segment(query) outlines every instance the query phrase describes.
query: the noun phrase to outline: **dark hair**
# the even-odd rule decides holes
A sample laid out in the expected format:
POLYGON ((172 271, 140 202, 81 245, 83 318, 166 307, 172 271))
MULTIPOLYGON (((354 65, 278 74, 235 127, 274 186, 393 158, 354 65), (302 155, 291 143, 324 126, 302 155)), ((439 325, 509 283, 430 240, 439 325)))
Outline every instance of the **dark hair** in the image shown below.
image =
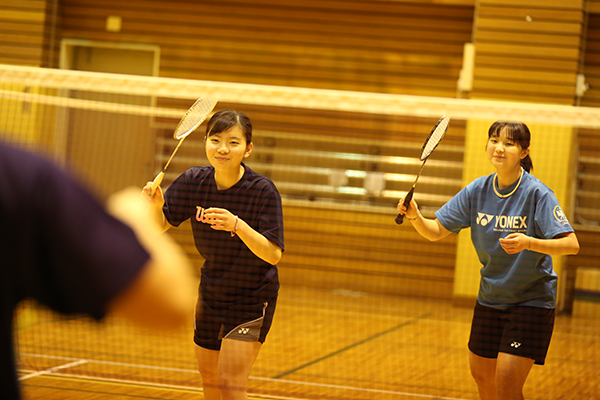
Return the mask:
POLYGON ((214 114, 209 121, 206 129, 207 137, 227 131, 238 125, 246 140, 246 144, 249 145, 252 141, 252 124, 249 118, 244 113, 233 110, 222 110, 214 114))
MULTIPOLYGON (((528 127, 523 122, 516 122, 496 121, 490 126, 488 134, 488 139, 492 137, 498 137, 504 129, 505 130, 507 138, 517 143, 523 150, 528 149, 530 145, 530 132, 528 127)), ((533 164, 529 154, 521 160, 521 165, 526 172, 531 172, 533 169, 533 164)))

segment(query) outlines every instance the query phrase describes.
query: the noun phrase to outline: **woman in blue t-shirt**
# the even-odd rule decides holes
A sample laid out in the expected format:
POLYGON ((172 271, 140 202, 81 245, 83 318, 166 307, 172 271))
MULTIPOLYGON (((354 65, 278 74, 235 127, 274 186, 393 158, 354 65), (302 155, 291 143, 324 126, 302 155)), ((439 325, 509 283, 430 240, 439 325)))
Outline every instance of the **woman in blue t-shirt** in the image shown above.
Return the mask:
POLYGON ((470 226, 472 241, 482 265, 480 287, 472 324, 469 345, 469 357, 471 372, 477 384, 481 399, 523 399, 522 389, 533 364, 544 364, 554 325, 557 287, 557 276, 552 267, 551 255, 578 254, 579 243, 553 192, 530 173, 533 167, 529 153, 530 133, 525 123, 495 122, 488 131, 487 156, 497 172, 474 180, 435 213, 436 219, 426 219, 420 214, 416 201, 412 200, 408 208, 403 206, 403 198, 399 201, 398 212, 405 215, 420 235, 432 241, 436 241, 470 226))
MULTIPOLYGON (((250 371, 271 326, 279 287, 277 265, 284 249, 282 207, 280 194, 271 180, 254 172, 243 163, 253 150, 251 121, 243 113, 231 110, 216 112, 208 123, 205 140, 206 154, 210 165, 192 167, 177 178, 163 195, 159 187, 152 199, 152 209, 166 230, 190 218, 196 247, 205 261, 201 271, 201 278, 194 330, 195 350, 203 382, 204 398, 208 400, 225 398, 247 399, 246 389, 250 371)), ((143 189, 149 199, 151 184, 143 189)))

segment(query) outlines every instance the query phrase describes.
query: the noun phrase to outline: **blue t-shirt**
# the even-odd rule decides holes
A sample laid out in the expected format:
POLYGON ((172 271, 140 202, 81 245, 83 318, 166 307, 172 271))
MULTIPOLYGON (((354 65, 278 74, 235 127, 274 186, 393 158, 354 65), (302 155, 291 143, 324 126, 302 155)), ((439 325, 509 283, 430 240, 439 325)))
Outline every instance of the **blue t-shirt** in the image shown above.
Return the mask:
POLYGON ((276 297, 279 286, 277 267, 266 262, 258 257, 236 236, 232 237, 230 232, 214 230, 209 225, 198 220, 198 214, 201 209, 216 208, 226 209, 241 219, 284 251, 283 222, 281 198, 273 182, 243 164, 245 171, 243 177, 231 188, 224 190, 218 190, 214 176, 215 172, 213 166, 198 166, 190 168, 175 180, 165 193, 164 215, 171 225, 178 226, 186 220, 190 218, 196 247, 205 261, 202 268, 201 291, 205 299, 212 299, 220 301, 253 302, 271 301, 276 297))
POLYGON ((503 195, 509 194, 518 186, 517 191, 505 198, 499 197, 494 190, 494 174, 476 179, 463 189, 439 210, 435 214, 440 223, 451 232, 458 233, 461 229, 470 227, 472 241, 482 266, 478 302, 486 307, 505 308, 513 305, 530 306, 552 309, 556 307, 557 276, 552 267, 552 259, 550 255, 524 250, 516 254, 508 254, 501 246, 499 240, 512 233, 521 233, 535 238, 550 239, 560 234, 574 232, 562 210, 552 190, 532 175, 523 170, 522 181, 497 191, 503 195))

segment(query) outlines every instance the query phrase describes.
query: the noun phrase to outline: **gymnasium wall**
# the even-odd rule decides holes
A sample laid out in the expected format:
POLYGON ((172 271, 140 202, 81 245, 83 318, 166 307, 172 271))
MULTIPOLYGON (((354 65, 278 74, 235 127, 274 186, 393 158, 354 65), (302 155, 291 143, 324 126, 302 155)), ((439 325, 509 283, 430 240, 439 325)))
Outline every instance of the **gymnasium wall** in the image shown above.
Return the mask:
POLYGON ((49 58, 52 24, 53 2, 49 0, 0 0, 0 63, 31 66, 43 66, 48 65, 49 58))
POLYGON ((453 96, 462 58, 462 44, 470 40, 473 11, 472 5, 439 5, 388 1, 291 1, 265 0, 249 2, 241 0, 219 1, 183 1, 179 2, 157 1, 92 1, 68 0, 60 2, 61 37, 74 37, 95 40, 151 43, 161 46, 161 76, 170 77, 322 88, 442 96, 453 96), (105 27, 108 16, 122 17, 121 32, 107 32, 105 27))
POLYGON ((62 37, 113 42, 153 44, 161 47, 160 76, 228 81, 450 97, 456 97, 456 83, 461 70, 464 42, 476 43, 474 88, 467 96, 568 104, 575 103, 573 89, 577 73, 584 73, 590 86, 580 104, 593 106, 598 104, 598 58, 600 34, 600 1, 594 0, 560 1, 532 0, 525 3, 517 0, 453 0, 424 3, 415 1, 314 1, 302 2, 266 0, 249 3, 241 0, 219 1, 137 1, 132 2, 81 0, 0 0, 0 62, 9 64, 57 67, 59 44, 62 37), (110 17, 120 18, 120 31, 113 31, 106 25, 110 17))

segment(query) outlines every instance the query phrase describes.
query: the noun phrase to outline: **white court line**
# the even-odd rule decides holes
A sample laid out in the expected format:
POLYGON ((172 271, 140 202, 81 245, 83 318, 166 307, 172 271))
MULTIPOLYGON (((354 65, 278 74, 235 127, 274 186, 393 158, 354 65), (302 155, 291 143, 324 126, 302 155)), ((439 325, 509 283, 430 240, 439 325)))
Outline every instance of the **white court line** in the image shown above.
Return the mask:
MULTIPOLYGON (((177 385, 163 384, 150 382, 126 380, 111 378, 94 377, 63 373, 55 373, 49 373, 50 376, 70 378, 85 379, 91 381, 97 381, 113 383, 120 383, 129 384, 137 386, 144 386, 155 387, 163 389, 168 388, 190 391, 202 393, 203 389, 201 388, 177 385)), ((262 394, 248 393, 250 397, 264 398, 269 400, 273 399, 280 400, 311 400, 309 399, 262 394)))
POLYGON ((294 384, 337 389, 342 389, 354 391, 358 391, 371 393, 390 394, 402 396, 409 396, 427 398, 445 400, 468 400, 463 398, 443 397, 443 396, 419 394, 414 393, 393 391, 378 389, 358 388, 349 386, 329 384, 309 382, 297 381, 281 379, 277 379, 257 377, 251 377, 251 379, 267 381, 287 383, 294 384))
MULTIPOLYGON (((127 363, 109 361, 89 360, 84 360, 89 363, 106 365, 121 366, 131 367, 141 369, 148 369, 166 371, 172 372, 193 373, 195 374, 199 372, 196 370, 164 367, 160 367, 148 365, 143 365, 127 363)), ((19 353, 22 355, 31 357, 52 359, 67 360, 71 360, 76 361, 81 359, 70 357, 53 356, 28 353, 19 353)))
POLYGON ((114 383, 123 383, 140 386, 146 386, 162 388, 166 388, 186 390, 193 391, 202 392, 202 388, 194 387, 159 383, 143 381, 128 380, 124 379, 110 378, 99 377, 83 375, 65 373, 57 372, 46 373, 51 376, 73 378, 84 379, 94 381, 98 381, 114 383))
MULTIPOLYGON (((56 371, 84 363, 125 366, 135 368, 187 373, 198 374, 196 370, 152 366, 117 362, 93 360, 84 360, 68 357, 52 356, 27 353, 20 354, 33 357, 66 360, 73 360, 72 363, 66 364, 43 371, 26 375, 18 380, 22 380, 41 375, 48 375, 66 377, 82 378, 93 380, 117 383, 125 383, 130 384, 164 388, 169 388, 202 392, 202 389, 195 387, 173 385, 141 381, 137 381, 79 375, 56 372, 56 371)), ((432 395, 376 389, 371 389, 340 385, 270 378, 250 376, 249 379, 262 381, 294 384, 308 386, 347 390, 370 393, 387 394, 399 396, 408 396, 431 399, 448 400, 466 400, 468 399, 432 395)), ((307 400, 301 398, 283 397, 261 394, 247 393, 251 396, 269 399, 290 400, 307 400)))
POLYGON ((73 362, 50 368, 46 370, 40 371, 23 376, 17 379, 21 381, 32 378, 37 376, 50 374, 55 372, 56 371, 87 363, 89 361, 85 360, 78 360, 73 362))

